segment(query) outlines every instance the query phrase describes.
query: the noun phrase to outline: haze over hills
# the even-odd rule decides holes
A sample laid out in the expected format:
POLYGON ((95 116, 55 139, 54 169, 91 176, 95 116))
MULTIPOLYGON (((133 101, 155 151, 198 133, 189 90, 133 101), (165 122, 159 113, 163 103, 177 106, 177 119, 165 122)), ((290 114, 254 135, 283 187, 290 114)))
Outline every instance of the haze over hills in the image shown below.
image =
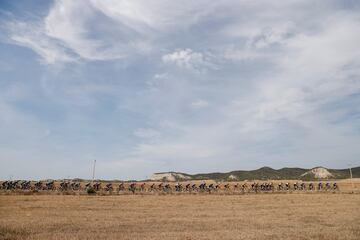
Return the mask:
MULTIPOLYGON (((166 181, 174 181, 197 180, 202 180, 211 179, 221 181, 232 181, 255 180, 278 180, 293 179, 306 180, 329 179, 345 179, 350 177, 349 169, 329 169, 322 167, 316 167, 311 169, 297 168, 283 168, 278 170, 268 167, 263 167, 256 170, 248 170, 250 171, 240 170, 223 173, 218 172, 212 173, 191 174, 176 172, 168 172, 156 173, 151 176, 149 180, 157 181, 161 180, 166 181)), ((353 179, 360 177, 360 167, 352 168, 353 179)))

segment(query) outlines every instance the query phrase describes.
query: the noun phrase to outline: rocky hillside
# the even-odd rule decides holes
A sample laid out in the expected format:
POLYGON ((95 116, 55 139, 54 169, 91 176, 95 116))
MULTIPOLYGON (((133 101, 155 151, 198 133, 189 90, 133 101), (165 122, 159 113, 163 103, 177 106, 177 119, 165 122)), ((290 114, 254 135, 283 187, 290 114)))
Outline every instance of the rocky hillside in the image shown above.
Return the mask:
POLYGON ((316 168, 314 168, 309 171, 308 171, 301 175, 302 178, 307 177, 319 179, 325 179, 334 178, 334 175, 327 170, 327 169, 320 167, 316 168))
MULTIPOLYGON (((322 167, 317 167, 312 169, 294 168, 284 168, 276 170, 269 167, 264 167, 256 170, 244 171, 243 170, 224 173, 214 173, 194 174, 192 175, 184 173, 174 172, 157 173, 153 174, 149 180, 156 181, 176 181, 197 180, 201 180, 212 179, 220 181, 232 181, 255 180, 266 180, 270 179, 275 180, 290 179, 312 180, 323 179, 342 179, 349 178, 349 169, 329 169, 322 167)), ((352 169, 354 179, 355 178, 360 178, 360 167, 352 169)))
POLYGON ((194 179, 190 175, 182 173, 172 172, 166 172, 164 173, 156 173, 151 176, 149 180, 154 181, 181 181, 194 179))

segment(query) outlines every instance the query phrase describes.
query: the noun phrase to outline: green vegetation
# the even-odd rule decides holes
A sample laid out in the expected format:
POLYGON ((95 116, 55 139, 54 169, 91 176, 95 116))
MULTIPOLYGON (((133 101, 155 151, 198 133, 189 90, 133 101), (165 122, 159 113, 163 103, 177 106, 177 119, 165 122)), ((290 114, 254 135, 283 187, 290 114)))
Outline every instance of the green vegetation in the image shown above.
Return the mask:
POLYGON ((94 194, 96 194, 96 192, 94 188, 91 187, 86 190, 89 195, 94 194))

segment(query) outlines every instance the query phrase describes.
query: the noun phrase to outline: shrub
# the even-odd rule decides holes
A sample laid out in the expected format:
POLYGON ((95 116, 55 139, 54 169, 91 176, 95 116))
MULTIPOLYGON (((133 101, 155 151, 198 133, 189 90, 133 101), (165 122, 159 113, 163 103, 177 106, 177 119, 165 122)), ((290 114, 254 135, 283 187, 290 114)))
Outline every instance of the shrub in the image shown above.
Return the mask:
POLYGON ((86 190, 88 194, 96 194, 96 192, 94 188, 89 188, 86 190))

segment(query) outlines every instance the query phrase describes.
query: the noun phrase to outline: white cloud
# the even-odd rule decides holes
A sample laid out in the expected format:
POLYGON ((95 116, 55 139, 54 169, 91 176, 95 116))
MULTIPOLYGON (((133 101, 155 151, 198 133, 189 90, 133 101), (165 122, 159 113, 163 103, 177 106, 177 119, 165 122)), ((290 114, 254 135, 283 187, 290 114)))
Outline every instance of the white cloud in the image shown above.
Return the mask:
POLYGON ((11 40, 16 44, 21 46, 28 47, 42 57, 43 63, 47 63, 52 64, 57 61, 66 62, 76 61, 76 57, 69 53, 66 48, 65 48, 59 44, 53 39, 46 35, 43 31, 41 25, 30 24, 18 22, 13 22, 8 24, 8 28, 12 30, 11 36, 11 40))
POLYGON ((229 47, 224 51, 224 52, 223 56, 225 60, 229 60, 244 61, 251 60, 262 59, 266 58, 266 55, 264 53, 260 53, 255 51, 251 49, 237 49, 233 46, 229 47))
POLYGON ((158 73, 160 74, 155 74, 154 79, 166 79, 170 76, 169 75, 168 73, 158 73))
POLYGON ((286 22, 281 24, 263 29, 261 33, 258 35, 253 36, 250 44, 255 46, 257 48, 263 48, 271 46, 273 44, 284 44, 288 38, 290 38, 294 37, 295 33, 295 28, 293 23, 289 22, 286 22))
POLYGON ((140 42, 133 38, 137 35, 119 25, 117 27, 112 19, 107 19, 104 24, 115 24, 114 27, 107 27, 97 22, 100 9, 96 5, 92 4, 88 1, 77 1, 61 0, 57 1, 44 20, 44 31, 46 35, 59 41, 78 55, 83 59, 88 60, 104 60, 121 59, 128 56, 129 52, 144 50, 148 48, 145 42, 140 42), (113 37, 111 33, 116 33, 113 37))
POLYGON ((191 103, 191 107, 196 108, 196 109, 203 108, 209 106, 209 103, 206 101, 202 99, 199 99, 191 103))
POLYGON ((146 83, 151 90, 158 90, 158 87, 167 81, 169 78, 170 77, 168 73, 159 73, 152 76, 154 77, 146 81, 146 83))
POLYGON ((144 139, 148 138, 150 139, 155 138, 160 136, 160 132, 157 131, 153 129, 147 128, 139 128, 134 131, 134 135, 140 138, 146 138, 144 139))
POLYGON ((326 18, 326 26, 315 32, 304 32, 293 36, 283 41, 277 41, 281 44, 276 53, 268 52, 262 56, 257 49, 249 49, 244 52, 228 52, 226 56, 230 59, 238 59, 247 60, 266 59, 273 62, 272 70, 262 79, 255 80, 256 90, 252 92, 252 97, 248 100, 241 98, 237 99, 225 108, 227 116, 237 116, 242 118, 244 129, 249 130, 272 128, 281 120, 286 120, 298 123, 306 117, 318 112, 324 104, 336 101, 359 91, 360 87, 360 82, 351 77, 359 74, 353 71, 360 62, 360 48, 356 45, 360 38, 357 30, 359 21, 358 17, 340 14, 326 18))
POLYGON ((192 51, 194 50, 187 48, 189 49, 179 49, 171 53, 163 55, 161 60, 165 63, 170 64, 174 64, 179 67, 182 68, 193 70, 198 70, 200 71, 205 68, 212 66, 212 65, 205 55, 203 53, 192 51))
POLYGON ((58 0, 50 10, 47 16, 41 21, 27 22, 29 23, 19 22, 15 22, 8 26, 11 35, 11 39, 17 44, 26 47, 28 47, 41 56, 42 60, 46 63, 51 64, 58 62, 65 62, 76 61, 77 59, 90 60, 104 60, 121 59, 127 56, 131 52, 135 52, 148 51, 149 46, 143 41, 131 39, 132 34, 125 29, 117 28, 116 33, 124 35, 124 39, 109 38, 109 34, 114 30, 111 28, 104 28, 104 26, 97 26, 97 16, 99 9, 94 8, 89 2, 83 1, 76 2, 65 0, 58 0))
POLYGON ((126 25, 126 26, 139 32, 147 31, 151 30, 168 31, 172 28, 177 27, 181 28, 195 23, 204 16, 211 12, 214 8, 218 4, 207 0, 191 1, 177 2, 166 0, 151 0, 147 1, 135 0, 130 1, 102 0, 91 0, 92 6, 97 9, 98 9, 107 16, 126 25), (207 8, 203 8, 205 4, 207 8))
POLYGON ((184 4, 166 0, 158 1, 116 1, 112 0, 100 1, 95 0, 81 1, 57 0, 51 8, 47 16, 43 20, 26 23, 27 29, 22 29, 20 25, 26 24, 21 22, 10 27, 13 40, 20 45, 30 48, 40 55, 46 63, 65 62, 80 58, 84 60, 107 60, 122 59, 135 54, 141 54, 150 52, 162 34, 173 31, 174 27, 183 28, 195 23, 213 9, 214 4, 204 0, 184 4), (203 8, 203 4, 207 4, 207 8, 203 8), (100 16, 104 17, 99 21, 100 16))
POLYGON ((279 64, 287 74, 292 74, 297 79, 303 81, 310 78, 316 82, 319 81, 327 81, 323 78, 333 79, 335 73, 343 70, 343 67, 355 61, 359 61, 360 51, 357 42, 360 41, 359 26, 360 19, 358 17, 350 16, 344 16, 341 14, 326 19, 326 26, 321 31, 311 34, 301 34, 287 42, 286 47, 286 54, 284 58, 279 59, 279 64))
POLYGON ((142 144, 138 145, 135 154, 141 158, 145 158, 162 160, 171 159, 187 161, 191 161, 191 159, 197 159, 204 158, 213 157, 219 154, 219 148, 212 148, 203 146, 199 146, 191 144, 181 143, 165 143, 161 144, 157 143, 155 144, 142 144))

